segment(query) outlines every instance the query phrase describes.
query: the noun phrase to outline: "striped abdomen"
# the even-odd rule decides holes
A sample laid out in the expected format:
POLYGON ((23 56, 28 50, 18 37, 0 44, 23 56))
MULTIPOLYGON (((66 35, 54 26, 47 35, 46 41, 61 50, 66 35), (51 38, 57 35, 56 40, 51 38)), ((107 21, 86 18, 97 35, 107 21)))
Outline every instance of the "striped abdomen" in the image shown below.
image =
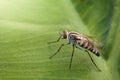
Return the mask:
POLYGON ((99 52, 95 47, 93 43, 92 45, 92 41, 91 43, 87 38, 82 36, 82 34, 71 32, 69 35, 70 42, 76 45, 78 45, 92 52, 97 56, 100 56, 99 52))
POLYGON ((88 41, 79 41, 78 39, 77 44, 86 49, 92 52, 96 55, 99 56, 100 55, 97 49, 95 49, 94 45, 88 41))

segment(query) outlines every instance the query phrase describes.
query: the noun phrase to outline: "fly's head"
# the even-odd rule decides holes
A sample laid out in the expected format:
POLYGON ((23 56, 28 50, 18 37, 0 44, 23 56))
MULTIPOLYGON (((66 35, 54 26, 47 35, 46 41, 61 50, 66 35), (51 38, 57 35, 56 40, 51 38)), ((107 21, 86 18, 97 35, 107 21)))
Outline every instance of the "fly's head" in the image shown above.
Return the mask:
POLYGON ((62 34, 61 33, 62 39, 67 39, 68 35, 68 31, 66 30, 64 30, 62 34))

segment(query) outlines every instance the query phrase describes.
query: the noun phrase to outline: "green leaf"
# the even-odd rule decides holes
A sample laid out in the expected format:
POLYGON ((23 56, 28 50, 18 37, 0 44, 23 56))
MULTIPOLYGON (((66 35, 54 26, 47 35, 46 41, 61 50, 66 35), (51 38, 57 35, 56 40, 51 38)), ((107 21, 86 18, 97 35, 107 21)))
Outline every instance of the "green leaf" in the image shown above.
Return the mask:
POLYGON ((0 80, 67 80, 115 80, 119 80, 120 68, 119 60, 120 55, 119 44, 120 35, 119 37, 120 25, 120 0, 0 0, 0 57, 0 80), (95 62, 102 71, 103 72, 99 72, 93 64, 90 59, 86 52, 76 49, 75 48, 75 53, 73 58, 72 67, 73 68, 69 69, 69 64, 72 51, 72 45, 63 47, 61 51, 57 55, 51 59, 48 58, 53 54, 54 54, 61 44, 67 42, 66 40, 62 40, 55 44, 46 44, 49 42, 56 40, 59 36, 59 35, 63 30, 74 31, 85 34, 91 35, 97 39, 103 41, 104 45, 103 52, 99 58, 92 53, 90 53, 93 58, 95 62))

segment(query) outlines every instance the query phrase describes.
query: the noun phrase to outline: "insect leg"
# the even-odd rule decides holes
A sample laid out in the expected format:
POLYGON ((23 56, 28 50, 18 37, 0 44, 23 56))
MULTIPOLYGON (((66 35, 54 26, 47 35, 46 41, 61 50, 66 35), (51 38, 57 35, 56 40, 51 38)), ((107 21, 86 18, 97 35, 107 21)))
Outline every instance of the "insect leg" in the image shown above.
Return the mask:
POLYGON ((48 42, 50 45, 50 43, 54 43, 59 42, 62 36, 61 34, 60 36, 56 41, 48 42))
POLYGON ((101 71, 92 58, 90 54, 87 50, 85 50, 88 54, 92 62, 99 71, 101 71))
MULTIPOLYGON (((92 62, 99 71, 101 71, 94 61, 90 54, 87 50, 85 50, 83 51, 87 52, 92 62)), ((77 46, 74 46, 77 48, 81 50, 82 50, 84 49, 82 49, 77 46)))
POLYGON ((51 56, 48 58, 50 59, 56 55, 61 49, 62 47, 70 44, 71 43, 66 43, 68 44, 62 44, 55 53, 51 56))
POLYGON ((73 48, 71 57, 70 61, 69 70, 71 67, 72 61, 74 53, 74 49, 75 45, 73 43, 73 48))
POLYGON ((77 46, 74 46, 77 48, 84 51, 83 49, 77 46))

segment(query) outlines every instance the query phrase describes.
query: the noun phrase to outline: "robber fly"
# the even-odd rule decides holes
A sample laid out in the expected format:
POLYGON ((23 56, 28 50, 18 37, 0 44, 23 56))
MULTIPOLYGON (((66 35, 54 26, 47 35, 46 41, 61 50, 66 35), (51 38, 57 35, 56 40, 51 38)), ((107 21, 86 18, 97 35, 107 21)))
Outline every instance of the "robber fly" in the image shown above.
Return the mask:
POLYGON ((77 49, 83 50, 88 53, 89 56, 92 62, 99 71, 101 71, 98 66, 97 66, 89 53, 89 51, 93 53, 97 56, 100 56, 100 51, 98 47, 100 46, 97 46, 95 42, 91 36, 86 36, 88 35, 81 34, 77 32, 69 32, 66 30, 64 30, 63 33, 61 33, 59 38, 58 37, 57 41, 49 42, 50 43, 55 43, 59 41, 60 41, 60 39, 64 39, 68 40, 68 43, 64 44, 61 44, 61 45, 58 49, 53 55, 49 57, 50 59, 56 55, 61 49, 63 46, 67 45, 72 44, 72 49, 73 47, 72 52, 72 53, 70 61, 69 68, 71 68, 72 61, 74 53, 74 48, 79 48, 77 49))

